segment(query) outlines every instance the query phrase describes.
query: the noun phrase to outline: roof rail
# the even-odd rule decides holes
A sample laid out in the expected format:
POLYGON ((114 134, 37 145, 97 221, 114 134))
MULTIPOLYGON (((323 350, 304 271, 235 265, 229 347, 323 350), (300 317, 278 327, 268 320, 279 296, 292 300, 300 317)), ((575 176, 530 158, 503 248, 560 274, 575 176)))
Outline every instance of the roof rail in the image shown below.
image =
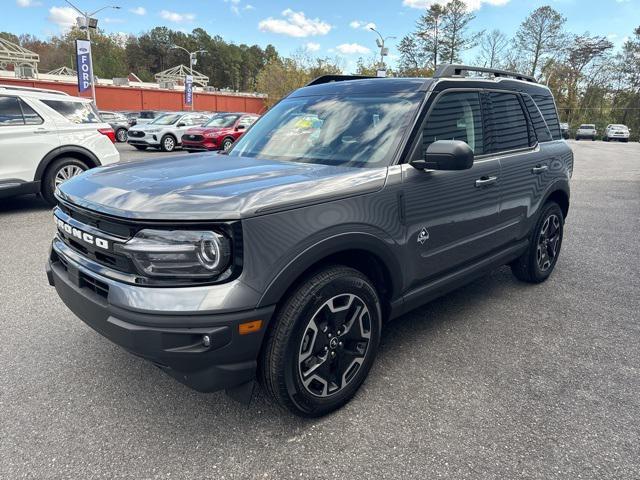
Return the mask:
POLYGON ((0 90, 10 90, 19 91, 36 92, 54 94, 68 96, 70 95, 65 92, 51 89, 37 88, 31 87, 19 86, 0 84, 0 90))
POLYGON ((436 70, 433 77, 434 79, 439 78, 464 77, 463 72, 478 72, 491 74, 495 77, 504 77, 536 83, 537 83, 536 79, 531 76, 507 71, 493 68, 479 67, 456 64, 440 64, 436 70))
POLYGON ((310 86, 317 85, 334 82, 353 80, 359 80, 366 79, 379 78, 374 76, 348 75, 323 75, 309 82, 306 86, 310 86))

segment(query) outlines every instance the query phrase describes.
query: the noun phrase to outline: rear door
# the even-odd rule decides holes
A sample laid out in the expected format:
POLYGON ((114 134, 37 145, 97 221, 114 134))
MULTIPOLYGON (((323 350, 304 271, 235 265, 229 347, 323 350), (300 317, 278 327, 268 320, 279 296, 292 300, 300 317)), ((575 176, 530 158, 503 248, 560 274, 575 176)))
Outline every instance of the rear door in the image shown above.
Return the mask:
POLYGON ((30 181, 34 180, 36 168, 44 156, 60 144, 55 125, 45 115, 41 115, 26 101, 16 96, 6 95, 0 95, 0 153, 0 182, 13 180, 30 181))
POLYGON ((501 188, 500 219, 502 236, 501 242, 515 241, 525 236, 528 231, 530 217, 537 211, 537 206, 545 192, 547 183, 551 177, 550 172, 551 157, 538 140, 539 134, 543 143, 551 140, 551 135, 540 112, 529 95, 508 91, 491 91, 486 93, 489 105, 487 122, 490 138, 488 150, 492 157, 500 160, 502 170, 501 175, 501 188))
POLYGON ((499 192, 500 160, 485 156, 485 132, 481 103, 481 91, 451 90, 440 93, 435 100, 422 126, 410 158, 424 158, 427 147, 436 140, 463 140, 472 148, 476 157, 471 169, 459 171, 420 171, 405 163, 402 167, 405 222, 407 226, 407 256, 405 263, 410 284, 419 284, 481 257, 500 246, 496 241, 496 232, 499 222, 499 192))

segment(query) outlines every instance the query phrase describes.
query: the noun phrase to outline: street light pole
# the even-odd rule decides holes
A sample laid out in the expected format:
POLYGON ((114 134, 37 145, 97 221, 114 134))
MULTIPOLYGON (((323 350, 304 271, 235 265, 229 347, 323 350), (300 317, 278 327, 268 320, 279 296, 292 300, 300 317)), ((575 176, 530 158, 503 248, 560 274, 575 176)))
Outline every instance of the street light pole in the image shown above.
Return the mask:
MULTIPOLYGON (((122 7, 115 5, 107 5, 91 13, 81 10, 69 0, 64 0, 68 4, 81 15, 84 20, 84 25, 80 25, 80 28, 84 27, 86 30, 86 36, 87 40, 91 45, 90 20, 93 16, 102 11, 110 8, 118 10, 122 7)), ((91 55, 89 55, 89 65, 92 77, 91 79, 92 97, 94 105, 97 106, 95 83, 95 76, 93 64, 93 51, 91 51, 91 55)), ((96 22, 96 29, 97 27, 97 20, 96 22)))
MULTIPOLYGON (((203 49, 191 52, 185 48, 177 45, 171 45, 173 46, 170 48, 183 50, 185 52, 189 55, 189 72, 193 77, 193 68, 194 62, 198 53, 209 53, 203 49)), ((191 110, 194 110, 195 99, 195 95, 193 93, 191 103, 191 110)))
POLYGON ((385 46, 386 41, 390 39, 395 39, 395 36, 391 36, 383 37, 381 33, 373 27, 368 27, 379 36, 379 41, 377 38, 376 41, 377 45, 380 49, 380 53, 381 61, 380 63, 381 69, 386 75, 386 67, 384 61, 384 57, 388 54, 388 50, 385 46))

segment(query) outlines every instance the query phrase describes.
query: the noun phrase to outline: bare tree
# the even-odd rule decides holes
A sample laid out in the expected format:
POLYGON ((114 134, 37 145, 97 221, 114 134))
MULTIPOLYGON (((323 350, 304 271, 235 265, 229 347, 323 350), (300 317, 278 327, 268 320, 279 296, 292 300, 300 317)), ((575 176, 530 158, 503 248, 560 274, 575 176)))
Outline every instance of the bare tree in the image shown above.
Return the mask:
POLYGON ((506 64, 505 53, 507 52, 508 44, 508 39, 506 35, 498 29, 491 30, 493 31, 483 33, 483 34, 480 40, 480 52, 477 60, 478 64, 485 67, 494 68, 502 67, 506 64))
POLYGON ((515 45, 517 49, 525 58, 530 68, 530 75, 535 76, 539 66, 545 57, 556 54, 562 48, 563 34, 563 27, 566 20, 561 14, 549 6, 543 6, 538 8, 527 17, 520 26, 515 37, 515 45))

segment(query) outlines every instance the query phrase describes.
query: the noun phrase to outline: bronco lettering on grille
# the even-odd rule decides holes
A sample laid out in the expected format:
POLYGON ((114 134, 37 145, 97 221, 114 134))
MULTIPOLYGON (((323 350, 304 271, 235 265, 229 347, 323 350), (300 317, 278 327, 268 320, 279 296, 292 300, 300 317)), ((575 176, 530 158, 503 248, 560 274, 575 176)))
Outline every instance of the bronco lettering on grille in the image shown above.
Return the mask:
POLYGON ((92 235, 68 224, 60 219, 56 217, 54 217, 57 225, 60 230, 88 244, 93 245, 99 248, 107 250, 109 249, 109 244, 108 240, 92 235))

